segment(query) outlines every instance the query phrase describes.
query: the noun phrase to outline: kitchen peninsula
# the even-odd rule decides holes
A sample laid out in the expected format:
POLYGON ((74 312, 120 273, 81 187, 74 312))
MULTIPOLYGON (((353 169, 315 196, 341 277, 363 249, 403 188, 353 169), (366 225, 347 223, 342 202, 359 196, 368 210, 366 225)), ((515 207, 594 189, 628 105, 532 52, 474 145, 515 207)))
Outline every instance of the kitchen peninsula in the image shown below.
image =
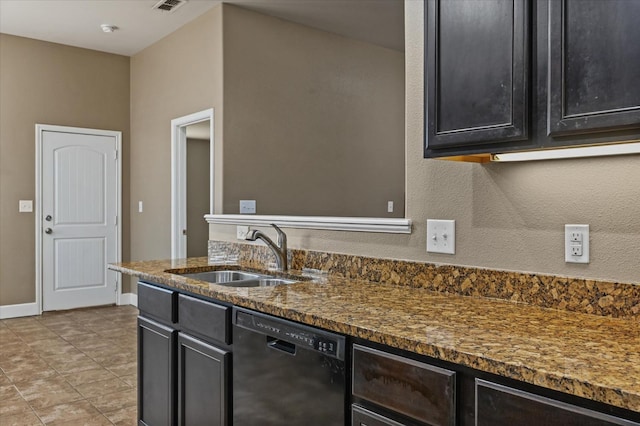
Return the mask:
MULTIPOLYGON (((558 277, 549 282, 546 277, 477 269, 472 272, 473 284, 464 268, 290 250, 293 277, 312 267, 313 273, 300 282, 270 287, 244 288, 225 287, 183 277, 180 273, 206 271, 230 265, 212 265, 207 258, 122 263, 111 265, 112 269, 177 292, 249 309, 346 335, 353 339, 432 361, 439 366, 459 366, 463 374, 483 379, 506 379, 506 384, 521 383, 526 391, 539 392, 545 397, 567 396, 566 402, 640 422, 640 289, 635 285, 574 280, 569 282, 558 277), (502 286, 515 288, 510 300, 533 300, 536 292, 541 296, 536 304, 516 303, 495 297, 462 296, 455 293, 452 282, 460 282, 458 290, 481 288, 498 277, 508 277, 502 286), (557 300, 559 306, 545 307, 539 300, 557 300), (518 286, 533 289, 528 296, 519 290, 518 286), (563 283, 565 290, 575 296, 557 293, 563 283), (440 291, 433 291, 433 285, 441 285, 440 291), (591 304, 588 293, 597 297, 591 304), (362 276, 356 276, 356 265, 362 276)), ((241 268, 264 268, 263 260, 271 254, 265 248, 244 244, 221 243, 237 254, 241 268)), ((473 417, 473 403, 460 396, 458 414, 462 424, 473 417)))

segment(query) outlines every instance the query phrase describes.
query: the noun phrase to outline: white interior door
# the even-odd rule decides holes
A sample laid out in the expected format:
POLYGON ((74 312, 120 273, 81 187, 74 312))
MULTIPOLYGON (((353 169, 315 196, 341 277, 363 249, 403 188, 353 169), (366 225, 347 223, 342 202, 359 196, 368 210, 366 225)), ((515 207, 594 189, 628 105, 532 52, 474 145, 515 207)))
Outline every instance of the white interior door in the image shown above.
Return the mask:
POLYGON ((42 270, 43 310, 57 310, 116 303, 117 277, 115 272, 107 270, 107 263, 117 261, 117 184, 117 137, 94 134, 70 133, 54 131, 42 131, 42 207, 40 211, 42 215, 42 270))

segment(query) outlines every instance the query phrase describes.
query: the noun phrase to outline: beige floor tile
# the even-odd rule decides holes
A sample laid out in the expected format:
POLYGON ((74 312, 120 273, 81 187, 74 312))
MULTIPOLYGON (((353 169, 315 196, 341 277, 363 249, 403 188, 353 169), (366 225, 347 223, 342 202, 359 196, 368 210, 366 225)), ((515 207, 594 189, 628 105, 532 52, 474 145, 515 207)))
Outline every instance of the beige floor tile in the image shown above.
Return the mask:
POLYGON ((100 414, 88 418, 69 420, 64 418, 45 424, 48 426, 113 426, 113 423, 107 419, 104 415, 100 414))
POLYGON ((118 377, 129 376, 137 373, 137 359, 132 360, 134 361, 129 360, 128 362, 121 364, 116 364, 105 367, 112 372, 118 377))
POLYGON ((110 413, 106 413, 105 416, 114 424, 120 426, 133 426, 137 425, 137 406, 130 406, 110 413))
POLYGON ((132 387, 136 387, 137 385, 137 373, 135 374, 133 374, 125 376, 120 377, 121 380, 128 384, 132 387))
POLYGON ((11 329, 23 329, 28 327, 39 326, 39 324, 35 317, 24 317, 20 318, 15 318, 3 320, 4 324, 11 329))
POLYGON ((8 378, 15 383, 33 380, 44 379, 54 377, 58 375, 56 371, 42 360, 31 363, 15 363, 2 368, 8 378))
POLYGON ((19 337, 26 342, 33 342, 39 340, 51 339, 58 337, 56 333, 47 328, 43 326, 41 327, 32 329, 24 330, 15 330, 15 334, 19 337))
POLYGON ((26 401, 36 410, 51 406, 56 405, 74 402, 83 399, 81 395, 68 383, 59 376, 55 379, 43 380, 31 382, 27 385, 16 384, 16 386, 23 396, 26 401))
POLYGON ((74 388, 85 398, 92 398, 100 396, 119 392, 131 389, 131 386, 120 379, 116 377, 104 380, 90 383, 80 384, 74 388))
POLYGON ((82 400, 75 402, 55 405, 39 409, 36 409, 36 413, 45 424, 51 423, 57 420, 61 420, 63 419, 67 421, 92 417, 102 414, 86 400, 82 400))
POLYGON ((83 353, 75 348, 69 347, 72 349, 67 350, 63 353, 46 353, 41 355, 44 361, 48 363, 51 366, 55 368, 66 364, 77 363, 84 361, 87 361, 87 356, 83 353))
POLYGON ((0 414, 0 424, 3 426, 39 426, 43 424, 39 419, 33 412, 34 411, 29 410, 22 413, 11 415, 5 416, 0 414))
POLYGON ((90 426, 111 425, 136 425, 137 405, 137 350, 136 319, 138 312, 135 307, 118 307, 112 306, 71 311, 46 313, 42 316, 0 320, 0 425, 86 425, 90 426), (100 359, 102 366, 93 360, 92 356, 100 359), (103 414, 108 412, 113 422, 103 414))
POLYGON ((137 356, 135 352, 127 351, 129 352, 121 352, 114 355, 105 356, 100 355, 93 357, 94 360, 105 367, 111 365, 119 365, 126 364, 133 361, 137 360, 137 356))
POLYGON ((54 368, 61 374, 66 375, 88 370, 103 368, 102 366, 94 361, 88 356, 85 356, 80 359, 76 360, 72 362, 56 364, 54 368))
POLYGON ((12 381, 5 375, 3 371, 0 370, 0 387, 5 386, 12 385, 12 381))
POLYGON ((33 411, 29 404, 24 398, 20 397, 15 397, 8 399, 3 399, 0 403, 0 418, 4 418, 5 416, 9 416, 21 414, 33 411))
POLYGON ((22 342, 21 338, 19 341, 7 342, 2 342, 2 345, 0 345, 0 359, 3 359, 4 357, 22 353, 26 351, 32 350, 22 342))
POLYGON ((137 391, 133 389, 122 391, 122 392, 111 394, 98 396, 89 400, 95 407, 103 413, 115 411, 124 408, 133 407, 137 405, 137 391))
POLYGON ((116 378, 117 376, 111 372, 104 368, 97 368, 88 370, 74 372, 64 376, 67 381, 73 386, 77 388, 78 385, 96 382, 104 380, 116 378))
POLYGON ((3 385, 5 386, 0 386, 0 404, 2 403, 1 401, 7 400, 9 399, 21 397, 21 396, 17 389, 14 385, 3 385))

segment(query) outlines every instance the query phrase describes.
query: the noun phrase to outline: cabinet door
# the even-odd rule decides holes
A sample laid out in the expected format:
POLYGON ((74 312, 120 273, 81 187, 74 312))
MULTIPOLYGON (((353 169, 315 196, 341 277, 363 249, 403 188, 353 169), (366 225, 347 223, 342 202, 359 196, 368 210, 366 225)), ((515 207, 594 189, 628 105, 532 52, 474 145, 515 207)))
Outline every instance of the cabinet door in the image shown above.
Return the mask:
POLYGON ((178 339, 178 350, 179 416, 179 425, 209 425, 220 426, 228 424, 229 410, 229 400, 228 363, 229 353, 179 332, 178 339))
POLYGON ((175 391, 176 377, 175 360, 175 345, 177 332, 170 328, 144 318, 138 317, 138 416, 140 425, 157 426, 171 425, 175 424, 175 408, 176 404, 175 391))
POLYGON ((548 106, 549 111, 548 134, 553 136, 640 127, 640 2, 624 0, 559 0, 549 2, 549 83, 548 106))
POLYGON ((471 152, 473 147, 489 143, 500 143, 527 139, 528 120, 529 4, 527 0, 458 0, 454 1, 438 0, 427 0, 425 16, 426 128, 425 157, 438 156, 437 150, 458 147, 466 147, 465 152, 471 152))
POLYGON ((561 426, 612 426, 616 425, 639 426, 636 423, 561 402, 479 379, 476 379, 476 426, 497 426, 530 425, 561 426))

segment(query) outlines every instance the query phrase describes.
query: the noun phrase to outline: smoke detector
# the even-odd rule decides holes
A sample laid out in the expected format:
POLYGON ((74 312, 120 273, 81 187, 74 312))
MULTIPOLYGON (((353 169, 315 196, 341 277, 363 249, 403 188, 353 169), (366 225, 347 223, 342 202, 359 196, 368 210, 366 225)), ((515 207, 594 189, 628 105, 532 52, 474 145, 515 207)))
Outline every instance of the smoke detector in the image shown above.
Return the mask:
POLYGON ((100 26, 103 32, 108 33, 112 33, 120 28, 116 27, 118 26, 106 24, 103 24, 100 26))
POLYGON ((166 12, 173 12, 181 6, 186 3, 187 0, 161 0, 151 8, 154 9, 166 12))

